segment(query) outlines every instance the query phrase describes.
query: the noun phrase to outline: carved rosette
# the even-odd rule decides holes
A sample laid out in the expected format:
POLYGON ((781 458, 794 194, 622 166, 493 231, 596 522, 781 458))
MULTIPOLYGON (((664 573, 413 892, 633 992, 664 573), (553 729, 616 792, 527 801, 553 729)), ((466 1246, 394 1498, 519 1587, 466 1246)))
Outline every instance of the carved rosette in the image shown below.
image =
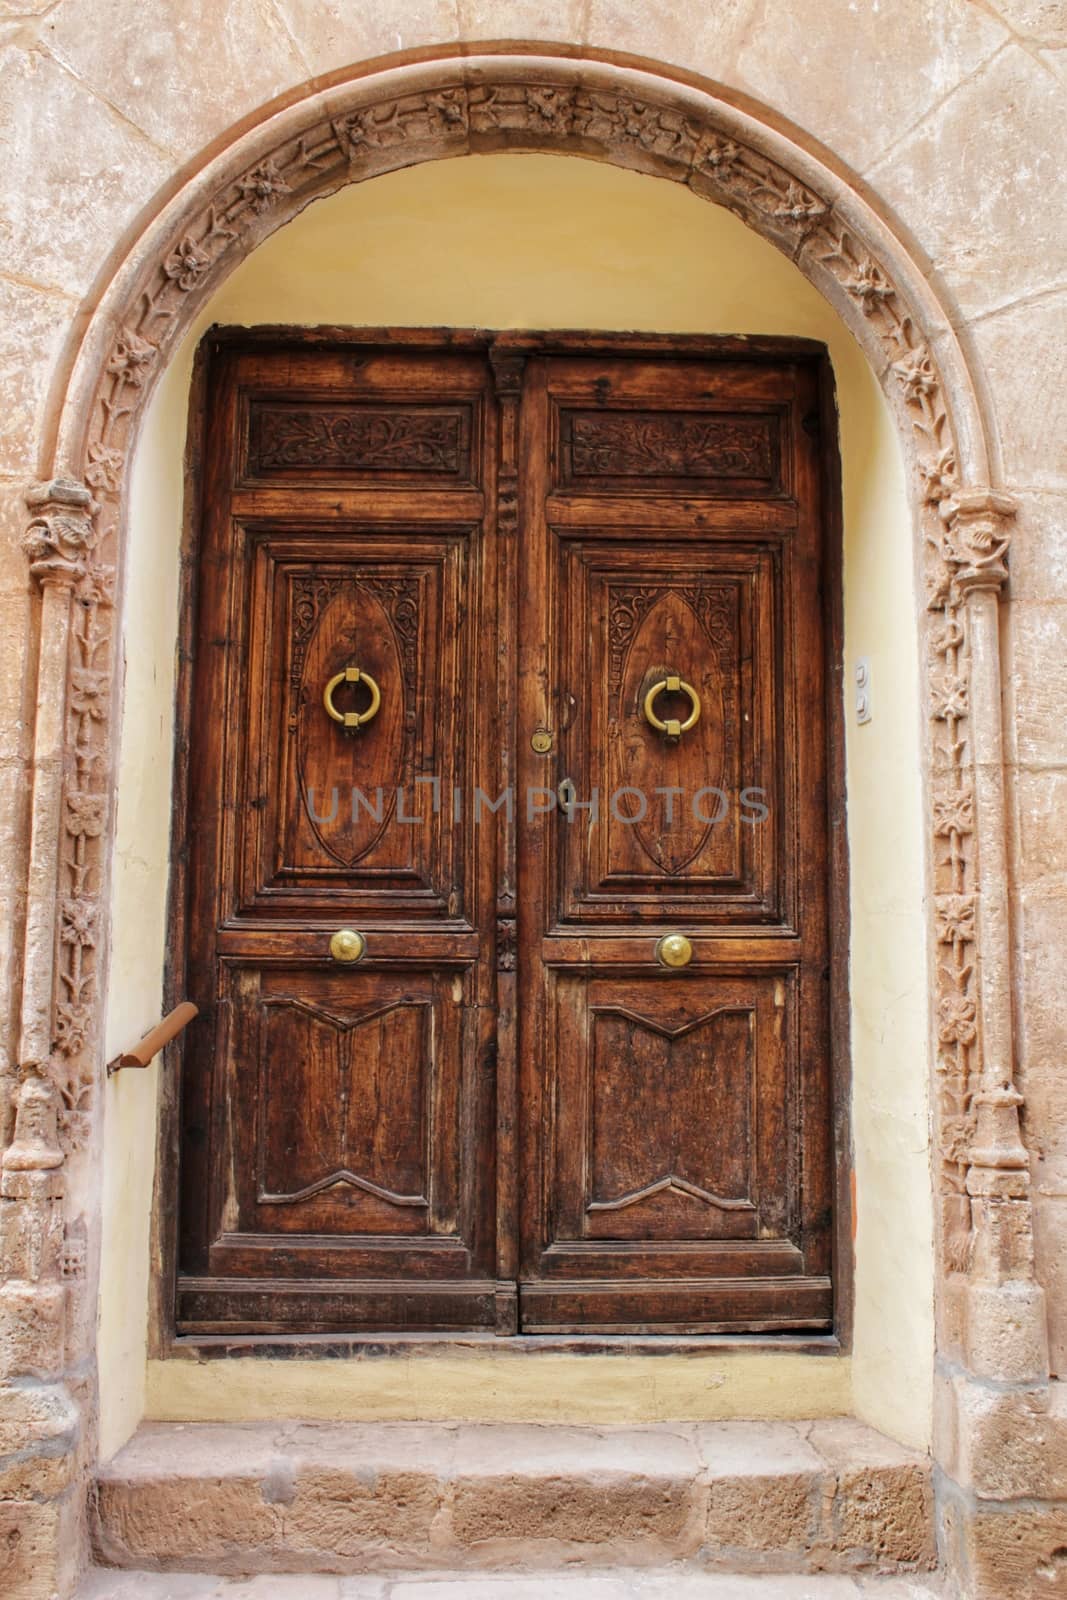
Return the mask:
MULTIPOLYGON (((54 1024, 66 1139, 77 1140, 89 1103, 101 851, 106 819, 107 707, 112 621, 107 591, 116 554, 113 507, 123 481, 131 422, 164 349, 184 330, 187 308, 211 289, 219 264, 337 184, 416 159, 419 148, 444 153, 505 147, 585 150, 674 177, 732 211, 791 255, 826 272, 885 353, 888 385, 914 430, 921 476, 929 609, 927 682, 932 788, 929 824, 935 879, 940 1150, 949 1266, 968 1264, 970 1212, 966 1199, 982 1048, 974 758, 970 733, 968 593, 1004 584, 1011 504, 1001 495, 960 483, 956 440, 936 359, 922 332, 923 320, 876 252, 805 179, 715 124, 690 104, 561 82, 539 67, 537 78, 463 81, 377 100, 365 99, 287 139, 223 185, 197 217, 186 217, 131 295, 103 372, 81 471, 101 509, 56 505, 33 521, 31 563, 42 584, 70 568, 82 607, 71 657, 70 706, 72 773, 65 804, 60 973, 54 1024)), ((514 526, 513 486, 505 473, 498 510, 503 531, 514 526)))

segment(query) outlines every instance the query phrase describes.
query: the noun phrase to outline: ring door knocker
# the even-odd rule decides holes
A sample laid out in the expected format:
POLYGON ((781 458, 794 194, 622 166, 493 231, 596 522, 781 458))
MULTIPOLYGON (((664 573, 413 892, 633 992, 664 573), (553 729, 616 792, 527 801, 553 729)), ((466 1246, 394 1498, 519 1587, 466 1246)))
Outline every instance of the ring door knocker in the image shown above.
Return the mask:
POLYGON ((670 740, 677 740, 697 723, 701 714, 701 700, 696 689, 676 674, 669 674, 664 678, 654 683, 646 693, 643 705, 644 716, 652 728, 670 740), (663 693, 682 694, 688 697, 691 708, 688 717, 683 721, 674 718, 662 719, 655 713, 654 702, 663 693))
POLYGON ((327 714, 347 732, 351 733, 359 730, 372 720, 380 708, 381 694, 378 684, 369 674, 356 666, 348 666, 329 680, 323 692, 323 704, 327 714), (333 698, 334 692, 342 683, 365 684, 371 696, 370 705, 363 712, 342 712, 336 708, 333 698))

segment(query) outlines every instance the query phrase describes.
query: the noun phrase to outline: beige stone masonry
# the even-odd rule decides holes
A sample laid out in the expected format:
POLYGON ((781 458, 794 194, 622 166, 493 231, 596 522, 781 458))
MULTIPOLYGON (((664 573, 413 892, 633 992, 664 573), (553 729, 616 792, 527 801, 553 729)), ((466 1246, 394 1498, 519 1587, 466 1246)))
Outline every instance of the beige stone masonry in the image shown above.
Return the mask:
POLYGON ((120 1566, 227 1572, 352 1572, 447 1566, 502 1570, 611 1562, 640 1565, 684 1559, 727 1572, 873 1572, 929 1569, 935 1562, 929 1461, 859 1424, 845 1421, 790 1424, 725 1424, 587 1428, 506 1425, 328 1424, 145 1425, 102 1471, 97 1490, 94 1539, 99 1560, 120 1566))

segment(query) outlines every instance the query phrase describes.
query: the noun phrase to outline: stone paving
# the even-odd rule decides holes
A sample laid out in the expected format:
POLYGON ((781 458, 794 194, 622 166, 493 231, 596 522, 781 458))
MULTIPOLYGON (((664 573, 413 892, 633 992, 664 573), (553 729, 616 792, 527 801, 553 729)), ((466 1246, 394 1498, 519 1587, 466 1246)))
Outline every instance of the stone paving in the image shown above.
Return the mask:
POLYGON ((934 1583, 903 1578, 853 1578, 848 1576, 808 1575, 761 1577, 709 1574, 678 1566, 653 1569, 621 1569, 479 1575, 446 1572, 336 1578, 319 1575, 273 1575, 242 1579, 183 1573, 174 1574, 94 1569, 86 1578, 75 1600, 940 1600, 942 1590, 934 1583))

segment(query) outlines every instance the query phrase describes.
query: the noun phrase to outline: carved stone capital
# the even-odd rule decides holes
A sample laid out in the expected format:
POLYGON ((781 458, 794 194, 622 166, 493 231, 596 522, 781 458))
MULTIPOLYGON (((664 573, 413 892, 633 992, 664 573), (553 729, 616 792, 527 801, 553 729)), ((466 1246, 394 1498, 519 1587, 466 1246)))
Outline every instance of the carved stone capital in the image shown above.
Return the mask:
POLYGON ((982 588, 1003 589, 1008 577, 1006 558, 1011 538, 1011 523, 1016 513, 1016 502, 1009 496, 988 488, 964 489, 958 487, 943 505, 942 512, 946 523, 945 555, 955 570, 955 581, 961 592, 982 588))
POLYGON ((1020 1135, 1019 1110, 1024 1098, 1012 1085, 982 1088, 975 1094, 976 1126, 970 1156, 971 1165, 967 1180, 967 1191, 972 1196, 999 1196, 1005 1198, 1024 1198, 1029 1188, 1029 1160, 1020 1135))
POLYGON ((91 559, 98 537, 94 522, 97 505, 88 489, 74 480, 56 479, 38 485, 26 492, 26 503, 35 514, 27 529, 22 543, 29 559, 31 573, 42 587, 53 585, 73 590, 89 578, 92 564, 91 559))

